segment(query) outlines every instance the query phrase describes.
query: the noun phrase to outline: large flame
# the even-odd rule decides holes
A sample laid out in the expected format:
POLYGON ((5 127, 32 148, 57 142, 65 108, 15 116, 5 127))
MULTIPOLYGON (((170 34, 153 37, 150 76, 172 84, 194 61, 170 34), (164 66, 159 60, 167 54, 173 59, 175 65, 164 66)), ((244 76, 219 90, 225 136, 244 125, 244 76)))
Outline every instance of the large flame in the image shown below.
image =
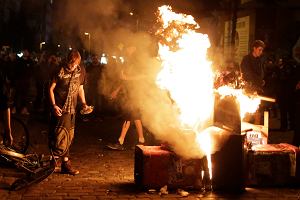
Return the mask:
POLYGON ((247 112, 252 113, 256 111, 260 103, 260 99, 256 98, 251 98, 245 94, 242 90, 235 89, 228 87, 221 87, 214 91, 214 75, 211 66, 211 62, 207 60, 207 51, 210 46, 208 35, 197 32, 200 27, 195 21, 193 17, 189 15, 179 14, 173 12, 170 6, 163 6, 159 8, 159 20, 162 25, 160 29, 158 29, 157 34, 161 39, 159 43, 159 57, 163 66, 157 77, 156 82, 161 89, 166 90, 171 98, 178 113, 178 121, 180 122, 182 130, 187 129, 192 129, 196 135, 196 140, 202 150, 207 156, 210 178, 212 178, 212 174, 211 157, 213 145, 210 133, 206 128, 212 124, 211 121, 214 108, 214 92, 218 92, 222 96, 231 95, 235 96, 240 106, 240 114, 242 119, 247 112))
POLYGON ((173 13, 170 6, 162 6, 159 9, 162 28, 157 31, 157 34, 162 37, 159 47, 159 56, 162 63, 162 68, 157 77, 157 85, 162 89, 167 90, 178 111, 178 119, 181 123, 183 129, 192 129, 197 135, 196 139, 200 147, 207 156, 209 169, 211 178, 211 143, 209 134, 201 133, 209 124, 212 115, 214 103, 214 95, 213 84, 214 76, 211 67, 211 62, 207 60, 207 50, 210 46, 210 42, 207 35, 195 31, 200 28, 192 16, 188 15, 173 13))
POLYGON ((210 42, 208 36, 204 34, 198 33, 194 30, 188 28, 188 25, 197 25, 192 28, 199 27, 192 16, 173 13, 170 7, 166 6, 163 6, 159 8, 161 19, 163 25, 162 29, 157 32, 163 36, 167 42, 173 41, 173 43, 159 43, 159 55, 162 62, 162 69, 158 75, 157 79, 157 83, 162 89, 166 89, 170 94, 170 96, 175 103, 179 111, 179 119, 184 128, 191 128, 195 130, 198 128, 203 126, 211 117, 214 100, 213 91, 213 73, 211 69, 211 63, 207 59, 207 50, 210 46, 210 42))

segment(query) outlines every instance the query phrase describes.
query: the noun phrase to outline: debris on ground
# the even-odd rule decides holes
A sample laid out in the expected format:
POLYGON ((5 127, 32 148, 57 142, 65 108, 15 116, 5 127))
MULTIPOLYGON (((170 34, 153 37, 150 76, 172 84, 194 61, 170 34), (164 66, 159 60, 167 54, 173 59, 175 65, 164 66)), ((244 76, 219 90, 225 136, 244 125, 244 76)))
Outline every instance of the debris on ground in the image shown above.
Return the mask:
POLYGON ((148 192, 149 194, 153 194, 157 191, 154 189, 149 189, 148 192))
POLYGON ((160 190, 159 195, 167 195, 168 194, 167 185, 163 186, 160 190))
POLYGON ((189 192, 185 191, 182 189, 178 189, 177 191, 177 195, 178 194, 182 197, 187 197, 189 194, 189 192))

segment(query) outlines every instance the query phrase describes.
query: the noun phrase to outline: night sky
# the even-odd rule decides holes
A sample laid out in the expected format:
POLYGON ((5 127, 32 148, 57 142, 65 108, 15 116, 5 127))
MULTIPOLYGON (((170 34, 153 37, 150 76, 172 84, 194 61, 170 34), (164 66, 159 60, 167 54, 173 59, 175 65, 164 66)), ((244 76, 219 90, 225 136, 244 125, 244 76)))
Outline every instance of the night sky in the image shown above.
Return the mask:
POLYGON ((156 20, 155 13, 158 7, 165 4, 171 5, 174 11, 193 15, 196 18, 210 15, 211 10, 216 9, 220 6, 219 1, 207 0, 155 0, 151 1, 131 0, 59 0, 38 0, 0 0, 1 27, 0 32, 0 44, 12 46, 16 49, 21 48, 28 48, 33 50, 37 48, 39 43, 43 41, 55 44, 62 40, 66 43, 75 43, 80 46, 82 42, 78 42, 82 36, 82 32, 94 32, 94 37, 101 32, 106 32, 117 27, 125 25, 134 29, 138 19, 139 23, 138 28, 147 31, 156 20), (135 13, 133 17, 127 14, 131 12, 135 13))
MULTIPOLYGON (((138 31, 151 32, 155 23, 157 17, 155 15, 158 7, 165 4, 172 6, 173 11, 192 15, 200 25, 202 27, 202 31, 212 35, 215 31, 201 21, 210 17, 210 23, 220 23, 220 18, 225 15, 232 16, 232 4, 236 0, 0 0, 0 45, 7 45, 12 46, 16 51, 27 47, 31 50, 39 50, 40 42, 46 41, 45 47, 53 48, 60 44, 62 48, 67 48, 70 46, 87 49, 87 37, 83 35, 86 31, 91 34, 92 49, 99 51, 109 45, 113 45, 111 41, 115 39, 109 36, 118 34, 117 30, 121 28, 136 32, 138 31), (131 11, 134 15, 128 15, 131 11)), ((258 0, 257 7, 266 6, 275 10, 275 4, 285 8, 288 6, 283 1, 277 0, 272 1, 264 0, 258 0)), ((293 5, 289 9, 300 9, 293 5)), ((290 21, 291 26, 296 23, 290 21)), ((268 19, 264 17, 259 21, 268 19)), ((296 38, 297 32, 292 37, 296 38)), ((243 8, 239 10, 243 13, 243 8)), ((286 1, 289 2, 297 2, 295 1, 286 1)))

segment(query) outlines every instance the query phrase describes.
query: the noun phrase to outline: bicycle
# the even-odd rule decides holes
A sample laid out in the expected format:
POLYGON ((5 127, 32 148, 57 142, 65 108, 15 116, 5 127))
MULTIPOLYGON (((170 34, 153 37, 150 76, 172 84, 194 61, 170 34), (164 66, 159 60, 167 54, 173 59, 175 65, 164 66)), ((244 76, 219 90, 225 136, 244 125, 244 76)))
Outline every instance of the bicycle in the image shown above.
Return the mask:
POLYGON ((3 145, 0 145, 0 161, 3 161, 4 163, 21 170, 26 173, 24 176, 14 181, 10 187, 10 190, 19 190, 25 187, 32 185, 33 183, 37 183, 43 180, 53 173, 55 169, 55 161, 51 155, 47 156, 34 154, 23 154, 19 153, 12 149, 3 145))
MULTIPOLYGON (((5 146, 3 143, 4 142, 0 143, 0 161, 12 167, 22 170, 25 174, 24 176, 18 179, 11 185, 10 190, 19 190, 25 187, 29 186, 34 183, 37 183, 43 180, 53 173, 55 168, 55 161, 51 155, 47 156, 42 155, 38 155, 35 153, 30 154, 26 154, 29 144, 29 133, 27 128, 25 124, 19 119, 14 116, 12 116, 11 120, 11 124, 13 140, 13 145, 10 147, 5 146)), ((3 141, 2 134, 0 140, 3 141)), ((3 127, 0 130, 4 130, 3 127)))
MULTIPOLYGON (((24 154, 27 152, 29 145, 29 132, 24 122, 20 119, 13 115, 11 115, 11 132, 13 139, 13 143, 11 148, 15 150, 16 152, 24 154)), ((0 123, 0 128, 1 132, 0 137, 0 145, 3 144, 3 138, 4 132, 3 134, 4 128, 2 123, 0 123)))

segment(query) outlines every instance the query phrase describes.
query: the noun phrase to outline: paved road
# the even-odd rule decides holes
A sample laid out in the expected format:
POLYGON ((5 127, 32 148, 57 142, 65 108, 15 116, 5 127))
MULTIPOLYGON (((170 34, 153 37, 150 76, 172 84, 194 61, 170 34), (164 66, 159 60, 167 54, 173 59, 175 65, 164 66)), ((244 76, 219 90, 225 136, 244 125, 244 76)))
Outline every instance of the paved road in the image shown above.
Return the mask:
MULTIPOLYGON (((124 151, 110 151, 104 148, 106 143, 114 141, 118 134, 121 126, 121 120, 114 117, 106 117, 102 119, 93 119, 86 122, 79 119, 74 143, 71 152, 71 156, 73 165, 80 170, 80 174, 76 176, 65 175, 54 173, 42 182, 18 191, 9 191, 8 188, 14 180, 22 175, 20 172, 4 167, 0 167, 0 199, 99 199, 103 200, 107 199, 122 199, 126 200, 137 199, 149 200, 162 199, 182 199, 182 197, 174 191, 169 191, 169 194, 161 196, 156 192, 150 194, 149 192, 137 189, 134 184, 133 169, 134 171, 134 152, 131 148, 136 140, 135 134, 129 134, 126 143, 128 150, 124 151)), ((258 200, 285 199, 300 199, 300 188, 246 188, 246 191, 241 194, 219 193, 213 192, 189 191, 189 195, 183 199, 243 199, 247 200, 254 199, 258 200)), ((47 129, 47 125, 45 121, 36 117, 31 117, 26 120, 31 133, 31 144, 30 151, 41 153, 48 154, 47 143, 47 135, 42 131, 47 129)), ((270 135, 273 142, 287 142, 291 140, 292 133, 288 132, 281 133, 277 132, 270 135)))

